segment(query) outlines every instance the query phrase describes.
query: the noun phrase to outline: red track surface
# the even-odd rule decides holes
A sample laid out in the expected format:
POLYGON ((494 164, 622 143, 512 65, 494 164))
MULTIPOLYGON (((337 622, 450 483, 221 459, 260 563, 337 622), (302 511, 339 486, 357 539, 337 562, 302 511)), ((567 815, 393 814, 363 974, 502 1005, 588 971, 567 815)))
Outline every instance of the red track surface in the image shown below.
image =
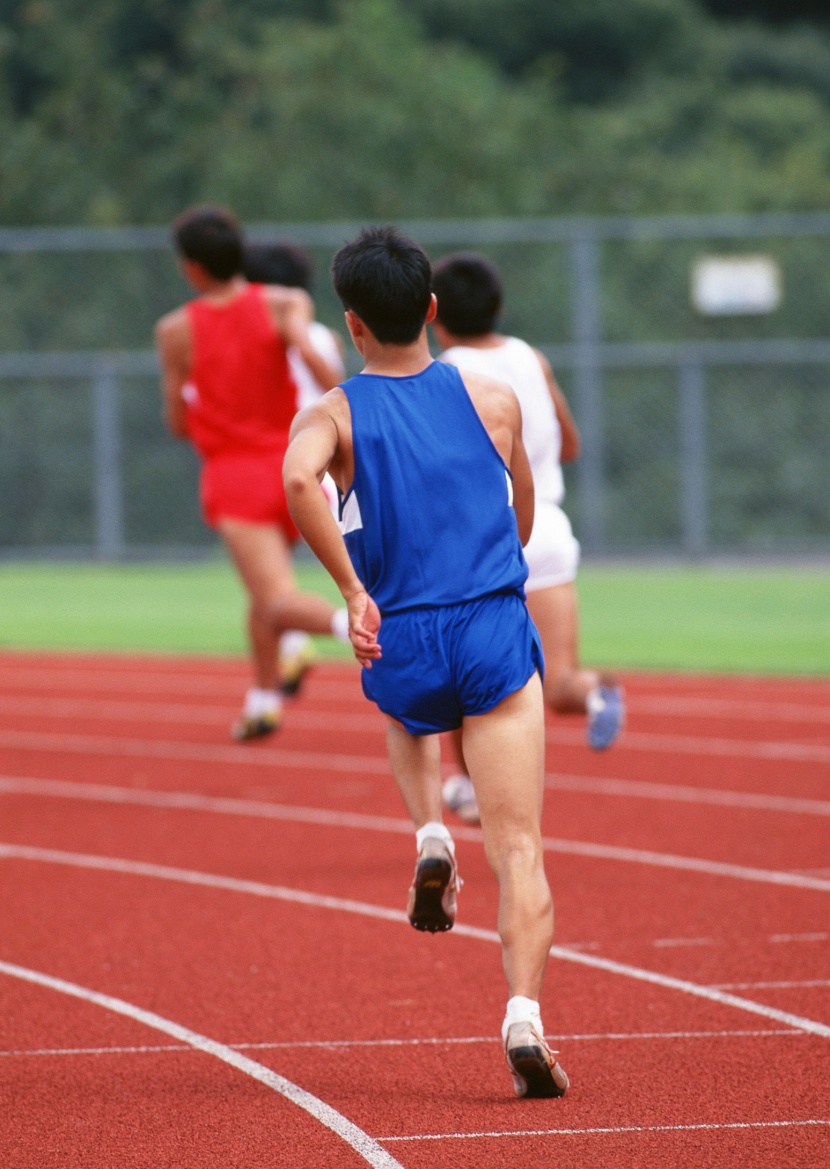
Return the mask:
POLYGON ((562 1101, 517 1101, 497 1041, 505 1000, 495 928, 496 894, 476 830, 458 828, 458 850, 464 881, 457 930, 434 938, 415 933, 402 918, 415 844, 385 762, 382 721, 360 694, 356 668, 318 667, 272 740, 236 747, 226 737, 246 679, 241 662, 5 654, 0 659, 0 1161, 3 1169, 247 1169, 363 1166, 596 1169, 729 1167, 811 1169, 830 1163, 830 682, 642 676, 627 677, 630 717, 623 742, 603 756, 586 750, 580 721, 550 722, 545 828, 558 931, 541 1007, 573 1086, 562 1101))

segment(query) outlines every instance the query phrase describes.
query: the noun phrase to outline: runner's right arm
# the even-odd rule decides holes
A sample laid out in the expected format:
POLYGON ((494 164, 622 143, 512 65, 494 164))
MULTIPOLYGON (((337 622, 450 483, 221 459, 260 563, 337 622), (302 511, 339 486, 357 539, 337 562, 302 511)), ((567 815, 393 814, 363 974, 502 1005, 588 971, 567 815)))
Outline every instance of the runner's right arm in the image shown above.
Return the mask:
MULTIPOLYGON (((299 412, 292 423, 290 441, 282 467, 287 501, 296 526, 310 547, 337 585, 348 607, 350 637, 356 658, 364 666, 370 669, 372 660, 382 656, 377 637, 380 626, 380 613, 356 573, 341 533, 320 487, 321 480, 338 454, 339 440, 338 427, 326 400, 322 400, 299 412)), ((332 393, 346 398, 338 389, 332 393)))
POLYGON ((185 309, 178 309, 160 319, 156 326, 155 333, 156 348, 161 368, 161 382, 164 419, 169 430, 178 439, 187 438, 186 405, 182 391, 186 383, 191 363, 190 328, 185 309))

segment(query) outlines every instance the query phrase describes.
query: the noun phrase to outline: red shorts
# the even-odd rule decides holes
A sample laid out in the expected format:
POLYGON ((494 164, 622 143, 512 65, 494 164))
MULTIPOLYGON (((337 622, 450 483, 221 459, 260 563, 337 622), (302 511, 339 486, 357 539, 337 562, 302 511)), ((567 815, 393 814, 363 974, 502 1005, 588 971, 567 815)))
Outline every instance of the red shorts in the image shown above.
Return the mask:
POLYGON ((203 462, 200 479, 200 498, 204 518, 209 527, 216 527, 222 519, 232 519, 275 526, 281 530, 290 543, 299 539, 299 533, 291 518, 285 496, 282 473, 284 450, 262 452, 229 452, 211 456, 203 462))

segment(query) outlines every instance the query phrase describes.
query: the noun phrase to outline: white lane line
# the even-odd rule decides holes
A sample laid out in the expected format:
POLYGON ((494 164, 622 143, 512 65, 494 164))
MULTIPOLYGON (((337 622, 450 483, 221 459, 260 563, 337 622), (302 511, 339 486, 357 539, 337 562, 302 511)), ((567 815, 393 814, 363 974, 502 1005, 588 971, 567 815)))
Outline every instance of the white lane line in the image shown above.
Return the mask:
POLYGON ((212 1056, 265 1085, 308 1113, 354 1149, 373 1169, 402 1169, 399 1163, 370 1136, 334 1109, 310 1093, 261 1064, 221 1043, 157 1014, 121 999, 27 968, 0 960, 0 973, 85 1001, 133 1020, 168 1035, 191 1048, 212 1056))
MULTIPOLYGON (((253 751, 249 747, 225 748, 208 745, 181 743, 162 740, 134 740, 112 737, 54 732, 5 730, 0 733, 0 746, 21 750, 75 752, 130 756, 260 763, 278 763, 293 758, 328 759, 330 769, 339 756, 264 748, 253 751)), ((615 751, 627 749, 645 752, 777 760, 786 760, 793 763, 830 763, 830 745, 791 742, 720 739, 627 731, 616 746, 615 751)), ((584 745, 584 734, 580 731, 548 726, 545 740, 556 745, 584 745)), ((386 758, 378 757, 362 758, 364 767, 368 764, 388 770, 386 758)), ((329 727, 337 729, 338 716, 328 715, 329 727)), ((339 716, 343 721, 343 729, 352 724, 351 716, 339 716)))
MULTIPOLYGON (((63 719, 103 722, 117 721, 147 723, 168 723, 186 727, 190 725, 222 726, 238 714, 239 697, 231 698, 225 706, 206 705, 202 702, 184 703, 132 701, 128 700, 53 698, 27 698, 0 696, 0 715, 27 716, 33 718, 63 719)), ((324 729, 359 733, 376 732, 383 737, 385 733, 385 719, 364 702, 365 710, 360 714, 343 715, 333 712, 291 709, 290 727, 302 729, 324 729)))
POLYGON ((532 1137, 554 1137, 568 1135, 580 1136, 587 1135, 608 1135, 634 1133, 774 1129, 830 1125, 830 1119, 798 1119, 794 1120, 761 1121, 640 1126, 616 1126, 585 1128, 570 1128, 476 1132, 459 1132, 440 1134, 420 1134, 384 1136, 376 1138, 381 1143, 455 1140, 465 1140, 479 1138, 532 1137))
MULTIPOLYGON (((210 722, 227 715, 227 707, 239 701, 237 681, 222 680, 221 694, 226 698, 226 706, 218 707, 205 706, 198 696, 204 693, 204 678, 200 687, 194 689, 189 676, 179 682, 169 678, 178 702, 124 700, 41 696, 34 699, 31 694, 22 694, 18 683, 13 694, 0 694, 0 712, 31 715, 34 707, 52 717, 121 718, 128 720, 175 721, 187 717, 200 722, 210 722), (183 688, 194 700, 183 703, 183 688)), ((793 723, 822 726, 830 723, 830 706, 814 706, 791 703, 758 702, 724 699, 633 697, 628 702, 629 714, 663 714, 675 717, 706 718, 736 721, 793 723)), ((353 698, 375 725, 383 729, 384 718, 364 700, 356 687, 353 698)), ((325 711, 313 712, 292 710, 292 724, 306 725, 305 720, 312 713, 319 720, 326 718, 325 711)), ((338 711, 331 713, 340 725, 348 725, 356 715, 352 713, 338 719, 338 711)), ((327 689, 341 693, 343 687, 330 683, 327 689)), ((212 696, 217 688, 208 681, 207 695, 212 696)), ((105 686, 111 692, 124 687, 117 684, 105 686)), ((322 685, 316 682, 315 695, 322 685)), ((142 693, 151 688, 140 686, 142 693)), ((50 692, 56 684, 50 683, 50 692)))
MULTIPOLYGON (((800 874, 770 870, 637 849, 564 840, 560 838, 544 837, 543 843, 546 850, 563 854, 647 865, 694 872, 714 876, 815 891, 830 892, 830 880, 804 876, 800 874)), ((454 829, 454 835, 461 835, 454 829)))
POLYGON ((812 933, 786 934, 777 934, 769 936, 769 941, 773 943, 812 942, 818 942, 827 941, 830 936, 825 932, 814 932, 812 933))
MULTIPOLYGON (((405 912, 362 902, 252 881, 116 858, 7 844, 0 844, 0 858, 47 863, 154 878, 275 899, 312 907, 330 909, 397 923, 408 923, 405 912)), ((830 1026, 709 987, 626 964, 553 945, 548 952, 555 958, 676 991, 773 1020, 781 1025, 830 1039, 830 1026)), ((492 930, 456 923, 452 931, 454 935, 500 944, 498 932, 492 930)))
MULTIPOLYGON (((204 666, 195 658, 172 661, 167 657, 147 657, 144 667, 131 662, 118 669, 113 660, 67 664, 43 661, 35 668, 24 658, 12 664, 6 657, 0 666, 0 686, 17 692, 24 686, 36 691, 73 690, 81 686, 108 691, 156 693, 168 691, 180 695, 184 684, 189 692, 235 696, 247 683, 246 667, 230 662, 221 670, 212 669, 209 657, 204 666)), ((830 687, 816 680, 807 684, 811 693, 808 699, 800 700, 690 694, 689 689, 711 688, 712 680, 709 676, 690 675, 669 680, 659 671, 654 675, 636 678, 628 699, 630 709, 635 712, 739 718, 755 721, 785 720, 823 723, 830 720, 830 709, 821 703, 820 695, 829 691, 830 687), (662 690, 680 684, 684 693, 652 693, 645 687, 662 690)), ((324 661, 316 668, 313 689, 327 697, 342 697, 345 691, 356 699, 362 699, 357 666, 347 659, 339 661, 324 661)), ((787 688, 787 680, 768 679, 776 689, 787 688)), ((738 675, 727 679, 732 686, 740 686, 746 680, 738 675)), ((802 689, 802 684, 796 680, 795 690, 802 689)))
POLYGON ((136 740, 117 737, 48 732, 0 731, 0 747, 22 750, 65 752, 137 758, 152 758, 205 763, 234 764, 273 768, 278 766, 334 772, 390 775, 388 759, 384 756, 349 755, 267 747, 257 744, 220 746, 215 744, 184 743, 173 740, 136 740))
MULTIPOLYGON (((612 796, 695 803, 812 815, 830 816, 830 801, 723 790, 685 785, 676 785, 574 775, 551 774, 546 778, 546 786, 553 790, 572 791, 612 796)), ((71 718, 171 723, 178 726, 223 724, 229 720, 235 707, 208 707, 198 704, 141 703, 98 700, 39 699, 34 706, 31 699, 0 698, 0 712, 71 718)), ((384 732, 384 718, 366 705, 365 713, 345 716, 323 711, 291 710, 289 726, 296 729, 333 730, 365 734, 375 732, 382 736, 384 732)), ((239 753, 240 749, 229 748, 235 761, 247 761, 239 753)), ((550 733, 555 737, 560 733, 553 729, 550 733)), ((209 750, 224 750, 211 746, 209 750)))
MULTIPOLYGON (((830 763, 830 745, 793 742, 748 740, 631 731, 626 729, 615 745, 615 751, 628 750, 655 753, 685 754, 695 756, 714 756, 777 760, 785 760, 795 763, 830 763)), ((573 745, 584 743, 584 734, 576 730, 549 726, 546 730, 546 741, 550 743, 573 745)))
MULTIPOLYGON (((101 785, 0 776, 0 794, 18 792, 50 798, 74 799, 252 817, 392 833, 412 836, 412 826, 408 819, 376 816, 273 803, 101 785)), ((696 872, 706 875, 822 892, 830 892, 830 879, 774 870, 766 870, 697 858, 692 858, 625 847, 544 837, 543 846, 546 851, 582 857, 696 872)), ((482 843, 483 837, 480 829, 462 826, 453 826, 454 838, 482 843)))
POLYGON ((710 984, 718 989, 739 989, 796 988, 811 988, 830 987, 830 979, 818 979, 814 980, 788 981, 762 981, 739 983, 710 984))
MULTIPOLYGON (((501 1046, 501 1040, 491 1035, 486 1037, 459 1037, 400 1039, 344 1040, 261 1042, 226 1044, 229 1048, 240 1051, 259 1050, 354 1048, 483 1045, 501 1046)), ((788 1037, 805 1037, 805 1032, 789 1028, 781 1029, 684 1032, 628 1033, 556 1035, 556 1042, 644 1040, 674 1040, 788 1037)), ((183 1044, 158 1045, 16 1050, 0 1050, 0 1058, 11 1057, 21 1058, 121 1054, 150 1054, 191 1050, 183 1044)))
POLYGON ((570 791, 628 798, 640 798, 661 801, 691 803, 820 816, 830 816, 830 800, 790 797, 692 786, 573 775, 554 774, 546 776, 546 788, 553 790, 570 791))
POLYGON ((651 944, 658 948, 708 946, 716 944, 714 939, 710 938, 662 938, 653 940, 651 944))
MULTIPOLYGON (((197 663, 192 662, 192 670, 184 667, 173 672, 158 672, 154 659, 148 658, 146 668, 116 670, 111 667, 99 668, 93 664, 71 668, 51 666, 47 663, 38 664, 37 668, 10 668, 6 665, 0 666, 0 685, 16 693, 25 688, 37 692, 74 691, 80 688, 115 693, 144 693, 149 694, 170 693, 180 696, 185 689, 191 694, 225 696, 233 700, 248 684, 248 673, 243 666, 238 672, 213 673, 207 668, 200 671, 197 663)), ((355 693, 360 694, 359 680, 355 675, 355 693)))
MULTIPOLYGON (((709 788, 573 775, 551 774, 545 780, 549 789, 622 797, 704 804, 811 815, 830 816, 830 801, 713 789, 709 788)), ((230 720, 229 708, 198 705, 82 700, 38 700, 34 708, 31 699, 0 699, 0 713, 44 714, 53 717, 132 721, 143 723, 152 721, 182 725, 218 725, 230 720)), ((290 726, 297 729, 334 730, 365 734, 375 732, 382 736, 384 732, 384 720, 380 714, 372 712, 368 705, 365 713, 345 716, 323 711, 291 710, 290 726)), ((211 747, 207 750, 230 751, 233 761, 249 762, 251 751, 244 759, 237 748, 211 747)), ((388 764, 378 769, 376 755, 369 770, 388 771, 388 764)), ((189 748, 204 751, 205 747, 193 745, 189 748)), ((350 760, 346 770, 356 770, 350 760)), ((553 729, 550 734, 555 737, 560 733, 553 729)), ((27 732, 10 732, 18 736, 27 732)))
POLYGON ((659 696, 636 695, 630 698, 629 707, 632 712, 686 717, 771 722, 789 722, 823 724, 830 723, 830 687, 828 687, 828 705, 820 705, 745 699, 659 696))
MULTIPOLYGON (((159 695, 170 695, 180 699, 185 691, 188 695, 210 697, 237 703, 249 683, 249 669, 243 664, 239 670, 219 673, 202 670, 193 662, 192 670, 158 671, 154 660, 148 660, 146 669, 137 671, 87 670, 54 669, 45 664, 42 668, 9 670, 0 665, 0 690, 16 695, 24 692, 53 694, 58 691, 150 696, 151 701, 159 695)), ((341 663, 336 675, 332 676, 331 661, 314 668, 314 682, 309 684, 312 699, 327 702, 339 700, 355 708, 367 706, 361 690, 359 668, 356 663, 341 663), (329 677, 319 676, 325 670, 329 677)))
MULTIPOLYGON (((109 699, 39 698, 0 695, 0 715, 39 716, 51 719, 80 719, 99 722, 113 721, 210 726, 222 725, 230 720, 238 702, 235 696, 229 697, 227 706, 207 706, 201 702, 153 702, 109 699)), ((361 712, 291 710, 288 726, 293 729, 318 729, 343 732, 384 734, 385 720, 370 704, 363 702, 361 712)), ((583 731, 553 723, 545 730, 549 742, 583 743, 583 731)), ((722 753, 721 746, 724 741, 684 736, 682 750, 687 750, 690 742, 706 745, 716 754, 722 753)), ((764 746, 783 751, 789 759, 791 752, 804 753, 804 744, 772 744, 764 746)), ((652 795, 647 791, 614 791, 608 786, 607 794, 652 795)), ((812 745, 807 750, 830 751, 822 745, 812 745)), ((674 741, 676 737, 662 735, 660 741, 674 741)), ((830 713, 822 711, 826 721, 830 721, 830 713)), ((727 740, 743 747, 741 741, 727 740)), ((657 789, 660 785, 641 785, 657 789)), ((830 814, 829 804, 824 814, 830 814)), ((579 788, 575 790, 603 790, 579 788)), ((688 791, 708 790, 692 788, 688 791)))
MULTIPOLYGON (((0 732, 0 745, 30 749, 74 750, 83 753, 88 749, 98 754, 127 754, 218 762, 274 766, 305 766, 327 771, 368 772, 375 774, 390 774, 386 756, 354 756, 263 747, 184 744, 162 741, 130 741, 126 750, 122 739, 85 736, 50 735, 56 742, 50 744, 40 732, 0 732)), ((830 801, 699 787, 553 773, 546 776, 546 788, 620 797, 705 804, 830 817, 830 801)), ((291 712, 292 724, 309 729, 336 729, 331 714, 309 712, 291 712)), ((342 728, 364 732, 382 728, 373 715, 344 719, 342 728)), ((175 716, 169 720, 179 726, 191 717, 186 708, 170 708, 175 716)), ((190 721, 213 722, 200 716, 190 721)))

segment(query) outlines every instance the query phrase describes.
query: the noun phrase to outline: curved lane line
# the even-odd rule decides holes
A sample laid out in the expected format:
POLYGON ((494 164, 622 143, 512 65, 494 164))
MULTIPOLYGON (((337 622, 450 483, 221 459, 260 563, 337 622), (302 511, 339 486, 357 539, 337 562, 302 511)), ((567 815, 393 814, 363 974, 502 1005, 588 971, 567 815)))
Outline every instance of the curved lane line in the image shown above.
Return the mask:
MULTIPOLYGON (((404 912, 366 903, 256 882, 141 862, 54 850, 4 844, 0 844, 0 858, 27 860, 143 876, 244 893, 400 923, 409 923, 404 912)), ((830 1039, 830 1026, 706 986, 554 945, 549 952, 552 957, 701 998, 720 1005, 732 1007, 773 1020, 785 1026, 830 1039)), ((452 931, 457 935, 500 944, 500 938, 496 931, 456 923, 452 931)))
POLYGON ((212 1056, 265 1085, 307 1112, 358 1152, 373 1169, 402 1169, 399 1163, 362 1130, 321 1100, 263 1065, 221 1043, 152 1012, 125 1001, 31 969, 0 961, 0 973, 74 997, 129 1018, 172 1037, 189 1047, 212 1056))
MULTIPOLYGON (((42 796, 199 811, 395 833, 409 836, 412 832, 411 821, 400 818, 383 817, 290 805, 217 797, 210 797, 189 793, 163 792, 61 781, 0 777, 0 793, 19 792, 42 796)), ((830 892, 830 879, 803 874, 764 869, 624 847, 543 837, 543 846, 546 851, 582 857, 647 865, 821 892, 830 892)), ((480 829, 458 826, 453 828, 454 838, 480 842, 484 839, 480 829)))

